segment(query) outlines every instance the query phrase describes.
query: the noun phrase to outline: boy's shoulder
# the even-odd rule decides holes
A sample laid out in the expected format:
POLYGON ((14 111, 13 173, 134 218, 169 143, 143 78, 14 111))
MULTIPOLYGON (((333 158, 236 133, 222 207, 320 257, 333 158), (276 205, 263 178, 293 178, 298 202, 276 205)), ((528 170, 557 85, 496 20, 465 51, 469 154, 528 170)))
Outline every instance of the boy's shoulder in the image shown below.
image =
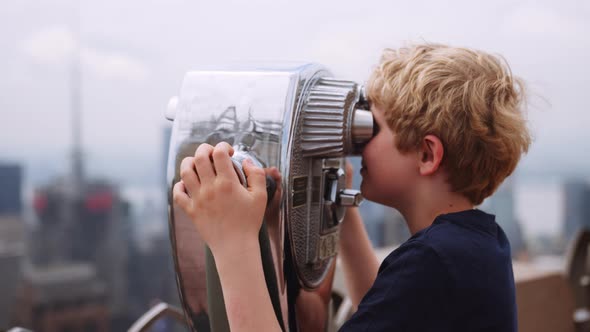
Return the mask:
POLYGON ((402 255, 412 255, 416 252, 426 252, 436 257, 450 271, 462 266, 487 265, 510 264, 510 246, 506 236, 500 227, 495 221, 495 217, 480 210, 467 210, 459 212, 441 215, 436 218, 431 226, 417 233, 390 254, 386 259, 386 263, 402 255))
POLYGON ((390 330, 404 328, 420 331, 440 330, 449 331, 469 331, 480 330, 484 327, 496 331, 514 331, 516 313, 514 301, 514 290, 510 262, 505 256, 476 246, 496 247, 491 225, 486 226, 469 224, 479 222, 495 224, 493 216, 486 217, 480 210, 457 215, 443 215, 436 219, 432 226, 417 233, 386 257, 381 266, 375 283, 363 299, 357 311, 344 330, 390 330), (456 237, 472 238, 471 242, 461 240, 456 237))
POLYGON ((507 289, 513 284, 512 273, 512 265, 510 245, 506 236, 500 227, 495 221, 495 217, 480 210, 471 210, 438 216, 431 226, 416 234, 404 244, 407 248, 401 250, 421 253, 426 251, 437 260, 433 264, 441 271, 450 278, 451 284, 460 285, 466 289, 472 289, 482 287, 481 279, 496 280, 498 284, 486 285, 486 289, 491 290, 500 288, 507 289))
POLYGON ((439 215, 433 222, 431 226, 417 233, 410 240, 418 241, 431 247, 436 251, 440 250, 453 249, 463 250, 473 246, 481 248, 488 246, 504 245, 505 236, 502 230, 495 220, 495 216, 477 209, 472 209, 453 213, 439 215))

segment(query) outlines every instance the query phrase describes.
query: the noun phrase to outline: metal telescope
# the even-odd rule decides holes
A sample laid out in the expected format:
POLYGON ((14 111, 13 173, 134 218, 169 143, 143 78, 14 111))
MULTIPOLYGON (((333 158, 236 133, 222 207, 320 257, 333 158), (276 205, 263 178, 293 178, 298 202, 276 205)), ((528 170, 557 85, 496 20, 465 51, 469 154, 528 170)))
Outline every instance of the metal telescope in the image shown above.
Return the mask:
MULTIPOLYGON (((269 199, 259 237, 265 278, 276 316, 284 331, 311 330, 324 330, 329 322, 329 304, 339 237, 339 227, 348 206, 357 206, 362 200, 360 192, 345 188, 344 156, 361 154, 364 145, 374 136, 374 122, 361 86, 355 82, 335 79, 327 69, 318 64, 290 64, 278 66, 253 66, 189 72, 185 76, 179 96, 171 99, 165 116, 173 122, 167 177, 170 190, 180 179, 179 168, 183 158, 194 155, 196 148, 203 143, 214 145, 225 140, 237 151, 233 158, 236 171, 244 184, 245 178, 241 169, 241 160, 248 157, 264 168, 276 167, 281 175, 280 183, 268 183, 269 199)), ((180 299, 189 327, 195 331, 229 331, 221 287, 213 258, 188 217, 174 204, 169 189, 169 228, 180 299)))

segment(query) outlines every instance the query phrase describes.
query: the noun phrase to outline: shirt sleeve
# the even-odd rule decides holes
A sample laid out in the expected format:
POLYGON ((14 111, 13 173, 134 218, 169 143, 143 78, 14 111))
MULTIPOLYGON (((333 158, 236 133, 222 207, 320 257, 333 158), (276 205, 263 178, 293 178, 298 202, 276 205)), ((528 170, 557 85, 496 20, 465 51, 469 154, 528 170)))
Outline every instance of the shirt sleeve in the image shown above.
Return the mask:
POLYGON ((432 248, 417 241, 406 243, 389 255, 382 264, 374 284, 362 300, 357 311, 339 331, 419 331, 423 332, 434 331, 450 331, 450 317, 445 307, 450 295, 450 280, 448 272, 440 258, 432 248))

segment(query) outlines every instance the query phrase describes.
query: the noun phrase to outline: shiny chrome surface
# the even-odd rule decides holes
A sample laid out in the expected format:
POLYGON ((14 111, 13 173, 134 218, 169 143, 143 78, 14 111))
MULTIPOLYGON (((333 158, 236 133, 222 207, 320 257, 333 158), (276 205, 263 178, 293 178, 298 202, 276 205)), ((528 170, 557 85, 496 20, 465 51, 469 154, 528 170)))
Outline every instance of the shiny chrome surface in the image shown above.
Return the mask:
POLYGON ((350 206, 358 206, 362 203, 364 199, 360 192, 361 191, 356 190, 346 189, 340 192, 338 198, 338 204, 349 207, 350 206))
POLYGON ((178 97, 172 97, 169 101, 167 108, 165 112, 165 118, 171 121, 174 121, 178 104, 178 97))
POLYGON ((140 332, 149 331, 150 327, 159 319, 167 316, 172 318, 178 321, 184 321, 184 317, 183 312, 179 309, 175 307, 165 303, 161 302, 154 306, 140 317, 128 330, 128 332, 140 332))
POLYGON ((244 187, 248 188, 247 179, 245 173, 243 169, 243 161, 246 159, 252 160, 255 165, 259 167, 264 167, 262 163, 253 155, 248 152, 248 148, 242 145, 234 146, 234 153, 231 159, 232 163, 240 182, 244 187))
POLYGON ((361 98, 361 89, 355 82, 325 78, 320 78, 311 89, 305 106, 302 112, 304 117, 302 147, 304 157, 318 157, 325 158, 356 154, 360 153, 360 147, 366 143, 373 135, 373 125, 372 116, 370 112, 356 108, 361 98))
MULTIPOLYGON (((360 201, 357 197, 344 191, 345 178, 343 157, 347 154, 356 153, 370 137, 367 116, 357 110, 363 107, 361 90, 356 83, 331 79, 329 71, 317 64, 296 64, 271 68, 252 67, 189 72, 185 77, 179 97, 169 103, 166 117, 174 121, 168 161, 168 182, 171 188, 179 179, 179 167, 183 158, 194 155, 196 148, 202 143, 216 144, 222 141, 229 142, 238 152, 233 159, 236 171, 241 174, 241 158, 251 158, 264 167, 269 176, 279 174, 273 196, 268 203, 260 236, 261 250, 267 283, 277 317, 286 330, 322 331, 328 322, 330 294, 338 239, 338 226, 344 215, 346 205, 360 201), (323 141, 333 145, 329 148, 317 147, 314 142, 323 141)), ((223 308, 222 293, 211 256, 189 218, 173 204, 169 194, 170 209, 169 228, 181 302, 189 324, 193 330, 206 331, 210 328, 220 331, 228 329, 223 308)))
POLYGON ((351 139, 354 146, 354 152, 359 154, 364 145, 373 137, 374 133, 374 129, 373 127, 374 123, 372 114, 370 111, 361 109, 355 109, 353 114, 352 125, 351 139))

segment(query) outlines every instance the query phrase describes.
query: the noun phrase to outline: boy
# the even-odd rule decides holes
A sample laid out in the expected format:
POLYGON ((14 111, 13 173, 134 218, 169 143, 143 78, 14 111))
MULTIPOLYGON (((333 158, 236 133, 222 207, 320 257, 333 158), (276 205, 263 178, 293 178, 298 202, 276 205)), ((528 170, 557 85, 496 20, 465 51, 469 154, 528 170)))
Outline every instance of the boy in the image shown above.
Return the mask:
MULTIPOLYGON (((343 327, 342 331, 516 331, 516 307, 509 243, 493 216, 473 208, 490 195, 515 168, 522 154, 528 150, 530 139, 520 107, 523 92, 521 82, 513 77, 507 65, 497 58, 479 51, 430 44, 385 51, 379 64, 368 81, 367 92, 376 123, 380 129, 363 151, 362 192, 367 199, 396 208, 402 213, 413 236, 389 255, 380 266, 373 252, 357 210, 349 210, 341 228, 340 254, 351 298, 358 310, 343 327)), ((182 180, 174 187, 174 199, 191 217, 214 254, 221 280, 228 317, 233 331, 280 331, 264 283, 257 237, 266 203, 265 172, 246 161, 244 168, 249 184, 249 189, 241 189, 229 158, 233 151, 228 144, 222 143, 216 146, 200 145, 193 158, 187 158, 181 165, 182 180)))

